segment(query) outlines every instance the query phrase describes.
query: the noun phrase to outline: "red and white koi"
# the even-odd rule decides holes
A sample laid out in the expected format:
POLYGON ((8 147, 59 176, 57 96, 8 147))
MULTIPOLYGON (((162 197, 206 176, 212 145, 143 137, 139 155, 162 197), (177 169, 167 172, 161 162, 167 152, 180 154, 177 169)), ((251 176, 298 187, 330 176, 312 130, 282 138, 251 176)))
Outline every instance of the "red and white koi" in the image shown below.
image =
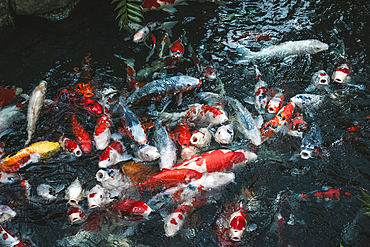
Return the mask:
POLYGON ((350 63, 346 62, 346 60, 343 60, 342 64, 337 68, 335 70, 332 76, 332 80, 338 83, 343 84, 348 83, 351 79, 351 75, 350 77, 351 71, 351 67, 350 63))
POLYGON ((190 143, 195 146, 199 148, 205 147, 209 146, 210 143, 213 135, 212 134, 208 129, 209 128, 200 128, 200 129, 193 132, 190 139, 190 143))
MULTIPOLYGON (((152 31, 161 29, 168 33, 171 37, 172 35, 172 31, 171 29, 176 25, 178 21, 170 21, 168 22, 162 22, 164 23, 158 22, 151 22, 147 24, 135 33, 133 40, 136 43, 140 43, 146 41, 152 33, 152 31)), ((142 5, 142 6, 146 4, 145 1, 142 5)))
POLYGON ((191 140, 191 136, 192 137, 188 127, 186 123, 183 123, 181 122, 177 124, 173 131, 172 130, 169 134, 172 139, 180 144, 181 148, 188 148, 190 144, 191 140))
POLYGON ((281 109, 280 110, 276 116, 270 120, 261 128, 261 132, 262 140, 263 141, 273 136, 277 133, 281 131, 283 128, 291 119, 294 111, 295 105, 293 102, 290 102, 281 109))
POLYGON ((92 152, 91 151, 91 140, 90 136, 84 128, 79 124, 75 115, 73 115, 72 118, 72 131, 75 137, 76 143, 80 146, 82 151, 86 153, 92 152))
POLYGON ((80 101, 80 103, 84 108, 85 109, 97 115, 98 115, 102 114, 103 111, 101 105, 96 101, 92 99, 87 97, 83 97, 80 101))
POLYGON ((242 202, 238 210, 231 214, 229 221, 229 236, 230 240, 234 242, 238 242, 241 241, 241 236, 242 238, 243 233, 247 226, 247 220, 245 214, 245 210, 242 206, 242 202))
POLYGON ((74 154, 75 156, 80 157, 82 154, 82 152, 78 144, 72 140, 68 138, 67 138, 64 134, 60 136, 59 142, 62 148, 65 152, 74 154))
POLYGON ((2 226, 0 224, 0 244, 1 246, 12 247, 26 247, 26 246, 22 241, 21 239, 12 234, 8 231, 2 226))
POLYGON ((96 185, 90 190, 87 198, 89 208, 92 209, 105 206, 111 202, 110 198, 109 198, 105 189, 99 185, 96 185))
POLYGON ((268 100, 267 91, 267 83, 263 81, 262 76, 256 65, 256 71, 257 83, 255 86, 255 91, 254 89, 255 97, 255 104, 254 104, 256 109, 259 114, 264 114, 267 104, 268 100))
POLYGON ((148 205, 154 205, 160 202, 166 201, 168 196, 173 203, 181 203, 185 201, 190 200, 196 197, 203 196, 209 192, 217 190, 235 181, 235 174, 231 172, 214 172, 212 173, 205 173, 202 177, 187 184, 180 184, 174 187, 168 188, 163 192, 159 193, 152 198, 148 201, 148 205))
POLYGON ((156 80, 148 83, 144 86, 132 93, 127 99, 127 103, 132 105, 145 100, 153 100, 157 101, 164 98, 169 95, 178 94, 189 91, 195 88, 200 86, 201 82, 200 80, 194 77, 182 75, 180 76, 175 76, 168 78, 156 80))
POLYGON ((123 200, 118 202, 114 202, 109 204, 106 209, 108 211, 112 214, 112 213, 119 216, 124 219, 133 221, 140 220, 149 216, 152 211, 152 209, 144 202, 139 200, 131 199, 125 199, 123 200))
POLYGON ((271 98, 267 105, 267 111, 270 113, 276 113, 281 109, 283 102, 284 98, 284 94, 282 92, 278 92, 272 99, 271 98))
POLYGON ((98 164, 99 168, 106 168, 114 165, 120 162, 125 161, 132 159, 132 156, 126 153, 126 147, 121 143, 122 142, 116 141, 106 148, 99 158, 99 162, 98 164))
POLYGON ((178 59, 182 58, 185 50, 183 43, 181 38, 179 38, 171 45, 170 50, 170 56, 176 59, 178 59))
POLYGON ((109 115, 105 113, 106 114, 101 114, 97 121, 97 122, 94 133, 94 141, 95 145, 98 150, 102 150, 106 148, 109 144, 110 139, 111 135, 111 131, 110 129, 112 125, 112 122, 109 115))
POLYGON ((219 149, 217 150, 209 151, 197 156, 187 159, 180 163, 174 166, 173 169, 192 169, 201 173, 206 173, 227 171, 242 167, 251 162, 257 159, 257 154, 244 150, 240 150, 234 151, 223 149, 219 149))
POLYGON ((25 145, 26 147, 31 141, 31 140, 36 128, 36 124, 42 107, 44 103, 46 91, 47 82, 45 81, 41 81, 39 85, 34 89, 29 99, 27 115, 27 129, 28 137, 26 142, 25 145))
POLYGON ((157 10, 163 10, 168 12, 172 14, 177 11, 173 6, 175 6, 185 0, 144 0, 144 1, 141 6, 141 7, 144 11, 157 10))
POLYGON ((316 89, 325 89, 328 93, 329 91, 330 76, 323 70, 318 70, 320 71, 315 72, 313 76, 312 75, 311 83, 309 86, 305 91, 307 92, 311 92, 315 90, 316 89))
POLYGON ((0 223, 6 222, 7 221, 15 217, 16 216, 16 212, 9 207, 10 206, 4 205, 0 205, 0 223))
POLYGON ((87 216, 83 208, 79 205, 72 205, 67 212, 67 215, 72 225, 73 224, 78 224, 83 222, 86 220, 86 216, 87 216))
POLYGON ((4 142, 0 142, 0 157, 1 159, 4 153, 5 143, 4 142))
POLYGON ((139 191, 142 192, 146 190, 146 189, 150 189, 152 191, 156 188, 160 186, 161 186, 167 189, 168 188, 172 186, 174 186, 180 183, 186 184, 198 179, 202 177, 204 175, 196 170, 184 168, 183 169, 177 168, 179 169, 163 169, 159 172, 155 174, 152 175, 148 180, 143 182, 139 184, 139 191))
POLYGON ((184 202, 177 207, 169 216, 165 217, 165 223, 164 227, 166 236, 171 237, 175 235, 180 230, 183 225, 185 218, 189 216, 194 210, 206 204, 209 201, 206 199, 191 199, 189 200, 184 202))
POLYGON ((307 128, 307 124, 304 120, 303 118, 303 114, 301 114, 297 112, 297 113, 296 117, 292 118, 289 129, 288 134, 294 136, 296 136, 301 138, 303 137, 303 133, 305 132, 307 128))

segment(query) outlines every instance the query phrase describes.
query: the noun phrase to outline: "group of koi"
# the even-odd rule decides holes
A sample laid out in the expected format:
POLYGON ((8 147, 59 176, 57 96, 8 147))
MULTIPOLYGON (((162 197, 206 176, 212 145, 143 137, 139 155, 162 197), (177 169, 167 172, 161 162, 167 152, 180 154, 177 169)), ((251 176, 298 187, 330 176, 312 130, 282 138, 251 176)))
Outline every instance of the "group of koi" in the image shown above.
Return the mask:
MULTIPOLYGON (((81 71, 76 70, 71 88, 62 90, 57 99, 51 102, 45 99, 47 82, 42 80, 29 96, 22 94, 20 89, 0 88, 0 136, 8 135, 11 125, 22 115, 23 105, 27 105, 27 139, 23 149, 2 159, 0 163, 0 182, 12 184, 22 179, 17 171, 31 163, 43 162, 61 151, 79 159, 94 150, 103 150, 97 164, 100 170, 96 173, 97 185, 90 189, 84 188, 78 177, 65 191, 65 199, 70 206, 66 214, 72 224, 83 224, 85 231, 98 230, 101 216, 113 216, 134 221, 145 219, 154 211, 163 214, 165 235, 169 237, 176 235, 192 212, 205 204, 215 202, 211 198, 229 184, 235 181, 235 170, 257 160, 257 154, 252 151, 279 133, 285 133, 302 139, 300 154, 301 159, 309 159, 323 152, 319 127, 314 123, 310 128, 304 119, 319 108, 325 96, 321 94, 297 94, 286 103, 284 92, 278 89, 269 89, 255 63, 277 57, 312 54, 328 50, 328 45, 317 40, 290 41, 264 49, 258 52, 252 52, 237 42, 228 41, 224 44, 243 54, 243 59, 236 63, 254 63, 257 81, 252 99, 246 97, 245 102, 254 104, 257 113, 252 113, 238 99, 227 96, 222 87, 219 93, 203 92, 195 96, 205 102, 188 105, 184 111, 165 112, 171 102, 166 98, 176 95, 177 108, 182 104, 181 94, 194 89, 203 83, 218 80, 215 68, 188 45, 191 58, 198 70, 202 80, 191 76, 179 75, 143 83, 144 79, 150 78, 156 70, 174 68, 177 62, 184 60, 186 38, 185 34, 171 44, 169 38, 172 34, 170 30, 177 22, 151 23, 141 28, 134 36, 133 42, 144 42, 150 37, 155 46, 156 40, 151 31, 161 29, 166 31, 159 48, 159 59, 148 67, 136 73, 133 60, 117 55, 127 66, 127 81, 133 91, 129 94, 113 87, 101 88, 92 86, 93 78, 89 75, 87 66, 81 71), (89 133, 76 110, 66 111, 73 136, 60 131, 52 139, 32 142, 36 131, 40 128, 37 123, 43 107, 61 108, 67 106, 81 110, 97 119, 93 133, 89 133), (133 109, 144 100, 152 102, 148 110, 154 123, 143 120, 133 109), (234 143, 237 138, 250 141, 250 150, 236 148, 234 143), (143 193, 156 193, 147 203, 140 200, 143 193), (155 110, 155 101, 163 101, 162 111, 155 110), (79 203, 86 197, 89 214, 79 203), (164 213, 169 209, 174 211, 169 214, 164 213)), ((258 224, 252 223, 249 216, 257 199, 256 195, 247 191, 238 200, 225 206, 216 223, 220 246, 232 246, 241 240, 244 231, 254 231, 258 224)), ((291 207, 285 195, 278 195, 278 232, 290 230, 294 233, 291 207)), ((329 85, 330 77, 323 69, 312 75, 312 85, 305 91, 330 92, 329 85)), ((58 190, 47 184, 40 184, 36 190, 38 203, 54 203, 58 198, 58 190)), ((329 189, 299 196, 306 201, 312 198, 336 200, 341 196, 339 189, 329 189)), ((339 83, 348 83, 350 79, 350 64, 346 60, 333 72, 332 81, 339 83)), ((0 226, 1 233, 0 242, 1 246, 26 246, 21 240, 0 226)), ((363 125, 355 126, 332 146, 351 140, 355 132, 369 129, 368 121, 363 125)), ((8 206, 0 205, 0 224, 14 217, 16 213, 8 206)), ((26 193, 25 198, 31 200, 29 183, 22 180, 26 193)), ((169 3, 158 1, 153 1, 159 9, 169 3)), ((0 142, 0 154, 6 153, 6 144, 0 142)), ((143 7, 150 9, 148 1, 144 1, 143 7)), ((344 197, 353 195, 347 191, 344 197)), ((91 58, 85 57, 87 65, 91 58)))

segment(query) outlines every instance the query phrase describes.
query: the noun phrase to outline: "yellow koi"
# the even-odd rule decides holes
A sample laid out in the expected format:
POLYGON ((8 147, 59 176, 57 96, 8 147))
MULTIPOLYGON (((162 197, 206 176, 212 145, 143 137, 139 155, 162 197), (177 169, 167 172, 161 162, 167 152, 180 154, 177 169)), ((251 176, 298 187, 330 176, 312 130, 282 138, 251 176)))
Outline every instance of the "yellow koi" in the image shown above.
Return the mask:
POLYGON ((60 149, 60 145, 59 142, 39 141, 41 142, 34 143, 25 148, 22 149, 12 156, 10 155, 0 161, 0 169, 1 171, 5 171, 11 166, 25 157, 35 153, 39 153, 41 157, 45 158, 50 157, 54 154, 60 149))

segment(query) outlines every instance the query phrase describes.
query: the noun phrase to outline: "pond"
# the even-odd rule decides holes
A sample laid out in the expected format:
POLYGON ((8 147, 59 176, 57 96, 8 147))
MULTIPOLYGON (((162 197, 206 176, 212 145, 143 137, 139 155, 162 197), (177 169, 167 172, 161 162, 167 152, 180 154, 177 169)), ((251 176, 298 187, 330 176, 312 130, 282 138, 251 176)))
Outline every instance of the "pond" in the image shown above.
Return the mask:
MULTIPOLYGON (((322 141, 320 155, 310 159, 300 159, 299 154, 302 139, 282 133, 268 139, 256 148, 238 133, 232 145, 221 147, 233 150, 244 148, 258 154, 257 161, 235 171, 236 180, 211 197, 211 202, 195 210, 175 237, 165 237, 162 215, 170 212, 153 212, 147 220, 135 222, 111 222, 103 227, 102 231, 82 232, 81 225, 71 225, 67 216, 69 206, 64 198, 64 191, 78 176, 85 190, 90 190, 97 183, 95 175, 99 169, 97 165, 101 151, 96 150, 77 158, 60 154, 45 162, 31 164, 18 171, 31 187, 31 198, 39 184, 45 183, 62 188, 57 201, 45 204, 22 198, 23 188, 19 183, 0 184, 0 205, 12 205, 18 216, 2 225, 29 244, 40 246, 219 246, 219 240, 216 234, 216 222, 227 205, 239 200, 247 189, 256 195, 256 205, 249 211, 249 222, 257 225, 256 230, 244 232, 241 242, 225 244, 224 246, 340 246, 365 246, 370 242, 369 219, 356 196, 363 189, 370 189, 370 162, 368 125, 358 138, 336 145, 332 145, 352 126, 363 123, 369 112, 369 86, 370 72, 368 46, 370 2, 364 1, 300 1, 288 0, 240 1, 234 0, 221 3, 194 1, 176 6, 177 11, 172 15, 163 11, 145 12, 145 21, 179 21, 173 28, 172 42, 184 35, 191 46, 214 66, 227 96, 238 99, 256 118, 258 114, 253 105, 247 104, 244 99, 253 95, 256 82, 255 68, 252 63, 240 64, 234 62, 241 58, 236 50, 224 45, 225 40, 240 39, 245 47, 256 51, 288 41, 316 39, 329 45, 329 49, 313 55, 295 56, 255 62, 269 88, 284 92, 286 104, 293 95, 305 93, 314 73, 322 69, 331 75, 342 62, 332 51, 341 50, 342 42, 352 71, 350 85, 331 82, 330 89, 337 94, 337 99, 324 92, 324 103, 310 114, 305 114, 305 120, 309 126, 316 125, 321 129, 322 141), (341 193, 351 193, 350 198, 342 196, 337 200, 315 198, 312 194, 330 188, 339 189, 341 193), (285 195, 292 223, 282 225, 278 217, 282 210, 277 198, 285 195), (272 39, 255 41, 247 33, 268 33, 272 39), (310 200, 302 199, 301 194, 309 194, 310 200)), ((48 81, 46 99, 56 99, 63 88, 70 89, 74 76, 74 68, 81 68, 86 56, 91 58, 89 72, 99 88, 113 87, 131 94, 132 90, 126 79, 126 64, 113 55, 134 59, 136 71, 148 67, 156 58, 156 53, 146 62, 152 43, 133 43, 129 32, 118 28, 115 7, 110 1, 88 1, 82 0, 67 18, 56 22, 30 16, 16 16, 14 25, 2 27, 0 38, 0 87, 9 85, 22 88, 28 96, 41 80, 48 81)), ((71 135, 70 120, 62 115, 63 109, 52 110, 46 108, 41 112, 33 142, 55 138, 53 133, 60 131, 71 135)), ((12 132, 0 139, 5 143, 5 153, 9 154, 22 149, 27 138, 27 112, 25 108, 22 117, 11 125, 12 132)), ((194 103, 206 103, 195 95, 201 92, 218 92, 216 82, 203 80, 202 86, 183 94, 182 106, 177 106, 174 97, 166 111, 178 111, 194 103)), ((201 78, 186 49, 184 56, 188 59, 167 70, 166 77, 182 74, 201 78)), ((163 108, 165 101, 154 102, 149 101, 133 106, 132 110, 138 115, 163 108)), ((85 128, 92 133, 95 127, 96 117, 77 110, 85 128)), ((145 192, 141 199, 147 202, 152 194, 145 192)), ((158 29, 155 33, 158 43, 163 32, 158 29)), ((215 142, 206 151, 221 148, 215 142)), ((86 200, 79 202, 89 214, 86 200)), ((153 81, 150 77, 141 82, 153 81)))

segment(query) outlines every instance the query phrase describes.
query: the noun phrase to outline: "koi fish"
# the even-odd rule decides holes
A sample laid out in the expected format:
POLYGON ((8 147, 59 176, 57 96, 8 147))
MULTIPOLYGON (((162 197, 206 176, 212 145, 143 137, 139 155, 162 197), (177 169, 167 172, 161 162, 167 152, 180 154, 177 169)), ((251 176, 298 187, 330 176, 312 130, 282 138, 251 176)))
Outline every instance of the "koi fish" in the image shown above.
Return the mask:
POLYGON ((315 72, 313 76, 312 75, 311 83, 307 89, 305 91, 307 92, 311 92, 315 90, 316 89, 324 89, 328 92, 329 92, 329 88, 330 78, 328 74, 323 70, 318 70, 320 71, 315 72))
POLYGON ((128 220, 134 221, 143 219, 148 217, 152 211, 152 209, 144 202, 139 200, 131 199, 125 199, 123 200, 118 202, 114 202, 109 204, 106 210, 114 214, 118 215, 122 218, 128 220))
POLYGON ((262 140, 261 139, 261 134, 259 130, 259 126, 262 125, 262 120, 263 122, 262 116, 257 119, 253 119, 252 115, 251 114, 241 103, 241 102, 236 99, 231 98, 229 97, 225 97, 230 105, 233 109, 235 113, 236 122, 235 120, 234 122, 238 130, 253 144, 257 146, 261 144, 262 140))
POLYGON ((90 82, 89 78, 83 77, 79 77, 73 87, 73 91, 78 94, 80 94, 84 96, 84 98, 89 98, 93 96, 94 95, 93 90, 91 86, 91 82, 90 82))
POLYGON ((261 128, 261 132, 262 140, 263 141, 273 136, 277 133, 281 131, 283 128, 291 119, 294 111, 295 105, 293 102, 290 102, 281 109, 280 110, 275 117, 270 120, 261 128))
MULTIPOLYGON (((123 134, 123 135, 127 133, 131 139, 138 143, 139 145, 147 143, 147 137, 145 129, 142 123, 138 120, 136 116, 127 105, 126 101, 123 96, 119 96, 119 106, 120 104, 119 112, 121 120, 122 125, 126 128, 124 129, 120 129, 119 133, 123 134)), ((137 92, 139 91, 134 91, 137 92)))
POLYGON ((196 155, 198 153, 198 149, 194 146, 188 145, 190 146, 186 148, 182 148, 181 153, 181 159, 186 159, 196 155))
POLYGON ((223 145, 227 145, 231 143, 233 139, 234 133, 233 128, 233 124, 229 124, 227 125, 223 125, 221 126, 217 129, 214 137, 215 141, 223 145))
POLYGON ((13 247, 26 247, 26 246, 22 241, 21 239, 12 234, 8 231, 2 226, 0 224, 0 243, 2 246, 13 247))
POLYGON ((268 101, 267 88, 267 84, 263 79, 261 74, 257 67, 257 65, 255 65, 256 74, 257 82, 255 86, 254 93, 254 97, 253 99, 248 97, 245 99, 246 102, 254 105, 256 109, 259 114, 264 114, 265 112, 268 101))
POLYGON ((165 217, 165 226, 164 224, 165 233, 167 237, 171 237, 175 235, 181 228, 183 225, 185 218, 191 214, 195 209, 206 204, 209 201, 206 199, 191 199, 189 200, 184 202, 177 207, 169 216, 165 217))
POLYGON ((187 76, 181 75, 183 76, 176 76, 168 78, 156 80, 148 83, 144 86, 132 93, 127 99, 127 103, 132 105, 145 100, 153 100, 157 101, 167 96, 167 95, 178 94, 194 89, 196 87, 200 86, 201 82, 199 79, 193 77, 187 76))
POLYGON ((83 97, 80 101, 80 102, 84 107, 86 109, 92 112, 97 115, 103 114, 102 113, 103 111, 101 105, 99 103, 92 99, 91 98, 83 97))
POLYGON ((156 160, 160 158, 160 154, 157 148, 154 146, 146 144, 141 144, 143 145, 131 145, 131 146, 133 149, 135 155, 139 160, 148 162, 156 160))
POLYGON ((359 189, 360 188, 340 188, 336 189, 328 187, 324 187, 320 190, 317 190, 304 194, 305 193, 299 194, 299 198, 303 199, 307 201, 312 200, 317 200, 317 199, 321 200, 330 201, 328 200, 335 201, 342 199, 349 200, 355 195, 359 195, 358 191, 359 189))
POLYGON ((16 212, 9 207, 10 206, 4 205, 0 205, 0 223, 6 222, 7 221, 15 217, 16 216, 16 212))
POLYGON ((185 49, 181 38, 179 38, 171 45, 170 50, 170 56, 176 59, 181 59, 179 58, 183 57, 183 56, 185 49))
POLYGON ((68 201, 68 202, 71 206, 75 205, 79 204, 78 203, 82 198, 82 186, 80 182, 79 181, 78 177, 77 177, 66 190, 65 193, 65 197, 68 201))
POLYGON ((111 131, 110 129, 112 125, 112 122, 108 114, 102 114, 98 119, 95 127, 94 136, 94 141, 95 145, 98 150, 102 150, 106 148, 109 144, 110 139, 111 135, 111 131))
POLYGON ((201 195, 204 196, 206 193, 217 190, 225 186, 230 183, 234 182, 235 178, 235 174, 231 172, 215 172, 211 173, 205 173, 202 177, 187 184, 178 184, 177 186, 166 189, 164 192, 159 193, 147 202, 152 208, 161 202, 168 203, 168 199, 165 199, 169 196, 169 200, 174 203, 181 203, 185 201, 190 200, 201 195))
POLYGON ((15 154, 11 156, 10 155, 0 161, 0 170, 5 172, 8 168, 9 169, 19 161, 24 158, 32 154, 38 153, 41 157, 45 157, 46 158, 54 154, 59 150, 60 146, 61 145, 57 142, 42 141, 35 143, 34 143, 23 149, 19 151, 15 154))
POLYGON ((18 104, 20 105, 15 105, 3 107, 0 111, 0 136, 1 136, 5 135, 8 131, 7 130, 15 120, 19 118, 21 114, 21 109, 23 105, 24 104, 18 104))
POLYGON ((213 134, 206 128, 200 128, 200 129, 193 132, 190 139, 190 143, 195 146, 199 148, 206 147, 210 144, 213 134))
POLYGON ((180 144, 181 148, 188 148, 190 144, 191 136, 188 126, 184 123, 181 122, 177 124, 173 131, 169 133, 169 134, 172 139, 180 144))
POLYGON ((332 80, 338 83, 342 84, 347 83, 351 80, 351 75, 350 77, 351 71, 351 65, 347 62, 344 59, 342 63, 338 68, 336 68, 332 76, 332 80))
POLYGON ((257 159, 257 154, 244 150, 240 150, 234 151, 223 149, 219 149, 217 150, 209 151, 197 156, 187 159, 180 163, 174 166, 173 169, 192 169, 201 173, 206 173, 227 171, 241 167, 257 159))
POLYGON ((68 153, 73 153, 76 157, 80 157, 82 154, 82 152, 78 144, 72 140, 64 136, 64 134, 60 136, 59 142, 63 150, 68 153))
POLYGON ((301 148, 300 155, 302 159, 308 159, 318 155, 320 151, 321 150, 323 149, 319 146, 321 146, 322 140, 321 132, 318 126, 314 125, 313 125, 308 132, 303 135, 301 148))
POLYGON ((20 178, 18 174, 16 173, 9 173, 9 174, 5 172, 1 171, 0 172, 0 183, 6 184, 10 183, 8 184, 14 183, 14 182, 19 180, 20 178))
POLYGON ((82 151, 86 153, 92 152, 91 151, 91 139, 89 135, 83 127, 79 124, 75 115, 73 115, 72 118, 72 130, 75 137, 76 143, 80 146, 82 151))
POLYGON ((180 169, 182 168, 177 168, 179 169, 163 169, 159 172, 155 174, 154 174, 146 181, 139 184, 139 189, 140 193, 146 190, 146 189, 150 189, 151 193, 155 188, 161 186, 167 189, 168 188, 172 186, 174 186, 180 183, 181 183, 185 184, 198 179, 202 177, 202 173, 199 172, 195 170, 186 168, 180 169))
POLYGON ((1 159, 4 153, 5 143, 4 142, 0 142, 0 157, 1 159))
POLYGON ((105 206, 106 204, 110 203, 110 199, 108 197, 104 188, 99 185, 96 185, 90 190, 87 198, 88 200, 88 205, 90 209, 92 209, 105 206))
POLYGON ((23 88, 6 88, 0 87, 0 107, 6 106, 7 105, 15 101, 16 96, 21 94, 23 90, 21 89, 23 88))
POLYGON ((158 149, 160 156, 159 162, 159 166, 161 170, 165 168, 170 169, 168 168, 172 168, 175 164, 177 159, 177 149, 175 144, 171 137, 170 137, 168 132, 166 126, 163 126, 162 122, 158 116, 157 119, 155 123, 153 137, 153 145, 158 149))
POLYGON ((86 216, 87 216, 83 208, 79 205, 72 205, 67 212, 67 215, 72 225, 73 224, 78 224, 83 222, 86 220, 86 216))
POLYGON ((320 95, 308 94, 298 94, 291 98, 290 99, 291 103, 292 102, 299 108, 306 111, 306 112, 310 113, 311 111, 312 110, 317 108, 323 104, 323 99, 324 97, 320 95))
POLYGON ((282 58, 294 55, 298 55, 315 54, 326 50, 330 47, 328 45, 320 41, 315 39, 310 40, 290 41, 282 43, 278 45, 265 48, 257 52, 253 52, 243 46, 239 44, 231 44, 231 46, 236 46, 237 51, 243 55, 243 60, 239 60, 237 63, 239 64, 257 60, 266 61, 270 59, 277 58, 282 58))
POLYGON ((242 206, 242 202, 238 210, 231 214, 229 221, 229 239, 232 241, 237 242, 241 241, 241 236, 242 238, 243 233, 247 226, 247 220, 245 214, 245 210, 242 206))
POLYGON ((177 11, 173 6, 175 6, 185 0, 144 0, 144 1, 141 6, 141 9, 142 7, 143 11, 156 10, 163 10, 168 12, 172 14, 177 11))
POLYGON ((38 120, 41 109, 44 103, 46 91, 47 82, 45 81, 41 81, 39 85, 34 89, 29 99, 27 115, 27 128, 28 138, 25 144, 26 147, 30 142, 35 131, 36 127, 37 120, 38 120))
POLYGON ((6 173, 14 173, 18 171, 19 169, 24 167, 31 163, 35 163, 39 161, 41 157, 41 155, 40 154, 36 152, 37 153, 33 153, 24 157, 6 169, 5 170, 6 173))
POLYGON ((301 138, 303 137, 303 133, 305 132, 307 128, 307 124, 304 120, 303 118, 303 114, 301 114, 297 112, 297 113, 296 117, 292 118, 289 129, 288 134, 294 136, 296 136, 301 138))
MULTIPOLYGON (((179 22, 177 21, 170 21, 168 22, 151 22, 147 24, 135 33, 134 37, 133 38, 133 42, 138 43, 139 43, 143 42, 147 40, 154 30, 158 30, 161 29, 168 33, 171 37, 172 35, 172 31, 171 29, 179 22)), ((142 3, 145 4, 145 3, 146 2, 142 3)))
POLYGON ((40 184, 37 188, 36 190, 37 194, 38 195, 41 202, 49 203, 56 200, 57 199, 56 194, 56 193, 55 189, 51 186, 47 184, 40 184))
POLYGON ((120 162, 125 161, 132 159, 132 156, 126 153, 126 149, 124 145, 120 142, 116 141, 106 148, 99 158, 99 162, 98 164, 99 168, 106 168, 114 165, 120 162))
POLYGON ((278 92, 272 99, 271 98, 267 105, 267 110, 269 113, 273 113, 275 114, 281 109, 283 102, 284 98, 284 94, 282 92, 278 92))

